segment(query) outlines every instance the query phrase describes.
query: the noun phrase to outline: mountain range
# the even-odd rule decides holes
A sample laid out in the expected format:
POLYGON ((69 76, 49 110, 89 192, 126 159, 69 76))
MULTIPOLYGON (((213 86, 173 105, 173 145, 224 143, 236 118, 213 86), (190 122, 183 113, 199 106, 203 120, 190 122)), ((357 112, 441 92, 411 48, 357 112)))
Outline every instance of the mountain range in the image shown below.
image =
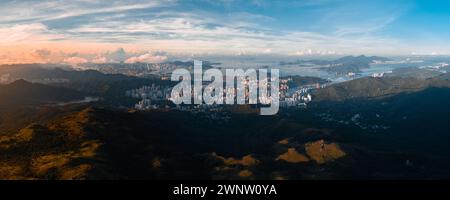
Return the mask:
MULTIPOLYGON (((253 113, 239 112, 216 113, 230 116, 224 121, 209 117, 204 114, 162 109, 149 111, 144 111, 112 106, 106 101, 71 104, 49 104, 49 102, 64 102, 80 99, 90 92, 70 85, 33 83, 23 80, 0 86, 1 100, 7 102, 0 106, 0 179, 441 179, 450 177, 449 124, 450 79, 447 73, 439 76, 425 79, 406 77, 362 78, 322 88, 313 93, 313 100, 306 109, 283 109, 275 116, 261 116, 253 113)), ((108 86, 114 86, 125 80, 136 80, 132 77, 109 76, 108 86)), ((67 73, 84 73, 80 72, 62 72, 67 73)), ((102 99, 106 97, 99 93, 102 99)))
POLYGON ((361 69, 369 68, 372 63, 378 62, 382 62, 391 61, 391 59, 385 57, 371 56, 370 57, 363 55, 358 56, 347 56, 334 60, 298 60, 294 62, 280 62, 280 66, 289 65, 309 65, 322 66, 322 70, 339 75, 345 75, 349 73, 357 73, 361 72, 361 69))

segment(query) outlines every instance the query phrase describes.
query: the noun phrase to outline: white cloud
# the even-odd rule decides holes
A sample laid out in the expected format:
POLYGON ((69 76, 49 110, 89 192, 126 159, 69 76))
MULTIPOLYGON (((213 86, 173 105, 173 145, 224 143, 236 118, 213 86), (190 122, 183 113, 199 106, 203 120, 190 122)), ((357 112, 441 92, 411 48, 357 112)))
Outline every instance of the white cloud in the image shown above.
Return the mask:
POLYGON ((96 1, 74 0, 69 2, 65 1, 35 1, 31 2, 23 1, 24 2, 16 1, 10 1, 0 2, 0 11, 3 15, 0 22, 21 21, 28 21, 32 22, 53 20, 97 14, 108 13, 115 13, 131 11, 141 9, 152 8, 171 5, 176 1, 172 0, 163 0, 141 1, 137 0, 115 1, 96 1))
POLYGON ((63 60, 64 63, 73 64, 81 64, 86 63, 89 61, 85 58, 75 56, 73 57, 69 57, 63 60))
POLYGON ((31 54, 32 56, 37 58, 39 59, 41 58, 46 59, 50 57, 51 53, 51 51, 47 49, 33 49, 31 52, 31 54))
MULTIPOLYGON (((124 46, 128 48, 133 45, 141 51, 152 51, 156 49, 162 49, 174 53, 178 52, 191 53, 213 53, 236 54, 240 52, 251 54, 272 54, 301 55, 310 54, 306 49, 313 49, 321 54, 332 54, 327 51, 335 51, 343 54, 350 53, 398 53, 403 46, 399 45, 399 39, 393 38, 386 35, 377 35, 376 32, 390 26, 401 14, 396 7, 381 10, 377 7, 376 13, 381 12, 376 18, 369 14, 359 18, 355 17, 366 11, 353 8, 352 5, 345 4, 322 14, 321 10, 310 10, 311 18, 318 18, 310 24, 318 23, 311 29, 303 29, 296 24, 294 19, 277 23, 278 18, 267 16, 261 13, 254 13, 244 9, 214 12, 200 8, 190 10, 176 5, 185 3, 174 0, 166 0, 143 1, 139 0, 105 1, 74 0, 69 3, 65 1, 4 1, 0 2, 0 12, 4 15, 0 20, 0 46, 23 44, 51 41, 58 42, 62 40, 75 44, 84 43, 96 46, 107 44, 109 49, 124 46), (357 10, 357 14, 346 12, 350 10, 357 10), (320 31, 314 32, 303 30, 315 30, 318 26, 320 31)), ((127 54, 123 50, 102 54, 102 57, 93 58, 98 52, 93 53, 88 57, 91 62, 114 62, 140 60, 156 61, 160 59, 164 59, 164 55, 148 55, 144 58, 138 58, 143 55, 127 54)), ((281 2, 261 0, 253 0, 249 3, 269 9, 275 7, 279 8, 283 6, 290 8, 319 6, 325 3, 324 1, 281 2)), ((228 5, 238 8, 243 1, 227 0, 214 1, 204 0, 221 6, 228 5)))
POLYGON ((266 49, 262 52, 265 54, 269 54, 272 53, 272 49, 266 49))
POLYGON ((362 34, 366 34, 382 30, 383 29, 392 23, 397 19, 397 16, 388 16, 380 18, 376 19, 373 19, 367 22, 361 23, 363 24, 349 25, 337 27, 335 34, 340 36, 347 35, 362 34))
MULTIPOLYGON (((170 17, 158 18, 147 20, 121 22, 119 21, 109 22, 109 21, 86 24, 76 28, 67 31, 73 34, 78 34, 99 35, 99 40, 114 41, 118 42, 154 46, 170 51, 187 51, 193 53, 207 53, 214 52, 219 53, 234 54, 244 51, 250 53, 263 53, 292 54, 293 49, 323 49, 345 53, 360 53, 361 49, 373 52, 379 51, 389 45, 393 48, 396 41, 390 38, 380 38, 366 34, 346 36, 348 34, 326 34, 311 32, 274 30, 267 28, 256 26, 251 23, 246 23, 245 19, 237 20, 238 25, 235 23, 226 24, 227 20, 211 18, 207 16, 200 16, 193 14, 178 14, 169 13, 170 17), (210 27, 209 24, 215 24, 210 27), (267 52, 269 48, 271 52, 267 52)), ((393 52, 397 49, 391 48, 393 52)))
POLYGON ((149 52, 141 55, 128 58, 125 62, 128 63, 135 63, 139 62, 144 63, 160 63, 165 61, 169 58, 167 56, 163 55, 155 55, 149 52))
POLYGON ((31 24, 21 24, 6 26, 0 26, 0 43, 8 45, 12 43, 29 43, 44 42, 52 40, 60 39, 64 38, 59 34, 54 33, 49 31, 45 25, 41 23, 33 23, 31 24))
POLYGON ((102 56, 97 56, 90 61, 93 63, 100 64, 104 63, 108 63, 109 61, 106 57, 102 56))

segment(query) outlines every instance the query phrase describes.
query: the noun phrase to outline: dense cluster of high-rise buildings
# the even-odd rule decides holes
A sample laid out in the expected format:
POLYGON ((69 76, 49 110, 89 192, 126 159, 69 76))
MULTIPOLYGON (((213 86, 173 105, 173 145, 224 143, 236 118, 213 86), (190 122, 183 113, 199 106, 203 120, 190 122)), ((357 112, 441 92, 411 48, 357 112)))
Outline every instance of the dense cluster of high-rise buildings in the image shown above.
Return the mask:
MULTIPOLYGON (((162 107, 166 108, 169 101, 172 101, 176 98, 182 98, 179 96, 171 96, 171 92, 172 88, 168 86, 162 86, 153 84, 150 86, 143 86, 143 87, 126 91, 126 96, 141 100, 134 106, 135 109, 142 110, 148 110, 162 108, 162 107)), ((292 87, 289 86, 292 80, 289 78, 283 78, 279 80, 280 82, 280 107, 293 107, 304 108, 308 103, 312 101, 312 97, 310 93, 314 90, 322 88, 326 86, 326 84, 322 85, 318 83, 292 87)), ((246 80, 241 84, 248 86, 243 88, 235 87, 237 88, 227 87, 223 88, 224 98, 236 98, 237 94, 240 93, 244 94, 245 102, 252 104, 257 104, 254 102, 250 102, 251 100, 255 101, 255 100, 249 89, 253 84, 258 84, 258 81, 246 80)), ((170 106, 171 109, 175 109, 193 112, 208 110, 217 111, 221 109, 222 105, 218 104, 209 105, 207 104, 201 104, 199 105, 184 105, 170 106)), ((271 97, 258 97, 259 103, 264 104, 271 103, 271 97)), ((203 96, 195 96, 192 90, 190 95, 194 98, 198 98, 202 101, 203 96)), ((203 84, 203 90, 212 90, 212 89, 203 84)))
POLYGON ((166 100, 171 97, 170 96, 171 88, 166 86, 162 86, 153 84, 150 86, 142 86, 141 88, 133 89, 126 91, 126 96, 138 99, 141 99, 135 106, 136 109, 141 110, 146 110, 159 108, 161 103, 157 103, 166 100))

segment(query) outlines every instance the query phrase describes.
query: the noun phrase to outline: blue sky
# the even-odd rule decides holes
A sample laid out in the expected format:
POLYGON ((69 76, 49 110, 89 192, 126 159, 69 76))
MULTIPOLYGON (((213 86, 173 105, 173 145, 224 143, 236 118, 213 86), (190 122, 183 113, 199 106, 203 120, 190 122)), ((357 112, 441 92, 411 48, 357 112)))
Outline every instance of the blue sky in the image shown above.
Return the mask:
POLYGON ((304 0, 300 1, 278 0, 190 0, 183 1, 171 0, 146 0, 101 1, 97 0, 53 1, 48 0, 38 1, 27 0, 23 1, 13 1, 5 0, 0 2, 0 11, 3 15, 0 19, 0 47, 21 46, 23 51, 28 48, 47 48, 51 51, 57 46, 66 48, 57 51, 83 52, 89 45, 98 47, 99 51, 105 51, 109 48, 123 47, 134 51, 163 52, 184 54, 197 53, 228 54, 274 54, 291 55, 328 54, 450 54, 450 1, 440 0, 375 0, 304 0))

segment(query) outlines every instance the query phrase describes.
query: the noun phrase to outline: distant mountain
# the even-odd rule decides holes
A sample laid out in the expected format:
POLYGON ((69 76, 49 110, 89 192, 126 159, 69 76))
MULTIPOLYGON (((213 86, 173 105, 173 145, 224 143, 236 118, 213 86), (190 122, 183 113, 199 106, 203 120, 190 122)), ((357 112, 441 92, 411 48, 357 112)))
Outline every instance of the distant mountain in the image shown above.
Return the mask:
POLYGON ((429 70, 427 69, 422 69, 415 67, 404 67, 402 68, 396 68, 390 73, 385 74, 385 76, 389 76, 390 77, 392 76, 406 78, 411 78, 426 79, 438 76, 444 73, 441 73, 443 72, 429 70))
POLYGON ((168 81, 163 81, 153 78, 141 78, 123 75, 121 74, 104 74, 98 71, 94 70, 76 71, 51 65, 51 67, 45 67, 48 65, 32 64, 22 65, 8 65, 0 67, 0 77, 4 76, 13 81, 19 79, 23 79, 29 82, 37 83, 73 89, 91 96, 102 97, 105 102, 114 105, 133 105, 135 102, 127 98, 124 93, 128 90, 139 88, 145 85, 150 85, 154 83, 158 85, 166 85, 175 84, 174 82, 168 81))
MULTIPOLYGON (((19 80, 7 85, 0 85, 0 101, 8 102, 0 106, 0 179, 251 179, 434 179, 450 178, 449 141, 450 79, 447 73, 435 77, 425 79, 393 77, 374 78, 368 77, 333 85, 317 90, 307 109, 286 109, 273 116, 261 116, 249 113, 215 111, 195 113, 171 110, 139 111, 107 106, 103 104, 86 104, 51 106, 38 106, 44 103, 66 101, 79 98, 76 94, 88 90, 90 86, 96 89, 104 87, 105 93, 124 89, 118 85, 128 83, 129 77, 115 78, 86 79, 80 76, 79 81, 46 85, 19 80), (71 87, 84 86, 81 91, 54 86, 65 85, 71 87), (225 113, 226 121, 216 117, 225 113), (18 108, 11 106, 19 103, 26 106, 18 108)), ((306 77, 292 77, 298 85, 324 80, 306 77)), ((94 71, 93 77, 105 76, 94 71)))
POLYGON ((346 56, 331 62, 328 67, 322 69, 332 73, 341 74, 356 73, 361 72, 361 69, 369 68, 371 63, 378 62, 385 62, 390 60, 389 58, 379 57, 375 56, 369 57, 362 55, 356 57, 352 56, 346 56))
POLYGON ((290 83, 290 87, 296 87, 306 85, 316 84, 317 83, 322 84, 330 82, 328 80, 317 77, 301 76, 287 76, 282 78, 289 78, 293 81, 289 82, 290 83))
POLYGON ((35 83, 31 83, 21 79, 7 85, 0 85, 0 106, 4 106, 9 105, 9 106, 32 105, 36 105, 44 103, 58 103, 84 99, 84 95, 77 91, 65 88, 60 87, 56 87, 40 84, 35 83))
MULTIPOLYGON (((381 99, 368 99, 321 102, 315 102, 305 110, 291 109, 274 116, 263 116, 248 114, 232 114, 229 121, 208 118, 199 113, 157 110, 145 112, 97 107, 88 105, 53 107, 46 111, 28 114, 48 119, 31 121, 12 134, 5 134, 0 130, 0 179, 222 179, 361 179, 448 178, 449 160, 448 132, 450 128, 448 121, 450 89, 431 87, 421 91, 397 94, 381 99), (378 134, 363 134, 380 126, 378 134)), ((11 115, 9 122, 15 121, 14 117, 24 117, 11 115)))
POLYGON ((335 84, 325 88, 316 91, 314 94, 316 101, 339 101, 351 99, 366 98, 380 98, 401 93, 419 91, 431 87, 450 87, 450 81, 443 79, 439 76, 434 78, 428 79, 409 78, 393 77, 385 77, 381 78, 365 77, 346 82, 335 84))
POLYGON ((349 72, 357 73, 361 71, 361 69, 368 68, 370 67, 370 64, 377 62, 384 62, 392 60, 384 57, 373 56, 369 57, 364 55, 359 56, 347 56, 334 60, 298 60, 294 62, 280 62, 280 65, 312 65, 325 66, 321 69, 331 73, 335 73, 341 75, 351 73, 349 72))
POLYGON ((356 57, 354 56, 346 56, 333 61, 333 63, 337 64, 340 63, 372 63, 376 61, 383 62, 390 61, 391 59, 383 57, 374 56, 368 57, 364 55, 361 55, 356 57))
MULTIPOLYGON (((176 67, 187 68, 191 70, 192 70, 194 65, 194 61, 174 61, 170 62, 167 62, 167 64, 172 64, 178 66, 176 67)), ((203 61, 202 64, 203 69, 208 69, 213 67, 213 65, 220 65, 220 63, 215 63, 207 61, 203 61)))
POLYGON ((115 81, 124 80, 128 80, 139 79, 135 77, 126 76, 121 74, 104 74, 98 71, 94 70, 87 70, 79 71, 71 69, 65 66, 37 64, 19 64, 17 65, 8 65, 0 67, 0 75, 8 75, 9 78, 13 80, 16 79, 23 79, 32 82, 55 84, 87 82, 88 81, 95 80, 103 82, 117 80, 115 81))

